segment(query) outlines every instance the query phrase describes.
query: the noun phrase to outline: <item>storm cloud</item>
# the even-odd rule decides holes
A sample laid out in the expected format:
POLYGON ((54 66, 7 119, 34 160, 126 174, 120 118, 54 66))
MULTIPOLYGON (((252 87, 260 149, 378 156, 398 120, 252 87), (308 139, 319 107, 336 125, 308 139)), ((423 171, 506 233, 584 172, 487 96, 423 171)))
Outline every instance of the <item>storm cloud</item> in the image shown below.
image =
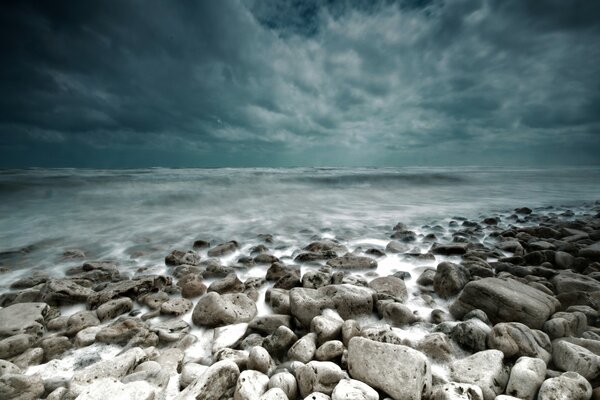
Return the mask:
POLYGON ((372 2, 298 0, 142 1, 106 1, 3 2, 0 17, 2 60, 0 67, 0 166, 81 166, 104 167, 175 166, 405 165, 438 164, 600 164, 600 3, 595 1, 475 0, 388 1, 372 2))

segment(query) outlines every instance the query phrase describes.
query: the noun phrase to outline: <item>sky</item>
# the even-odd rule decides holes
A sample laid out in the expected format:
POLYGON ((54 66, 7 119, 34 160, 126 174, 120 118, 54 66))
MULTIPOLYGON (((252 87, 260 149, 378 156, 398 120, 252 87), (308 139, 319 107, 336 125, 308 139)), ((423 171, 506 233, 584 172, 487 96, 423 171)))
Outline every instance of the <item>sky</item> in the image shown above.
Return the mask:
POLYGON ((6 1, 0 4, 0 167, 95 167, 106 168, 165 166, 177 167, 479 165, 559 165, 600 164, 600 1, 591 0, 402 0, 398 1, 306 0, 202 0, 6 1))

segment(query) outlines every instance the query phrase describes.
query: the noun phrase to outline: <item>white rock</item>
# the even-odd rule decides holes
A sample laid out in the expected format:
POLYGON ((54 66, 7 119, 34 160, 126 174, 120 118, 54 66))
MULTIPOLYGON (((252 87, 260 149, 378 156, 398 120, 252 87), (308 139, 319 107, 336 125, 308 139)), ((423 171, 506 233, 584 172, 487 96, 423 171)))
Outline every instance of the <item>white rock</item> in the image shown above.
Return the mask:
POLYGON ((251 370, 256 370, 266 374, 274 367, 274 363, 268 351, 264 348, 260 346, 254 346, 249 349, 249 355, 247 368, 251 370))
POLYGON ((296 360, 305 363, 307 363, 312 360, 316 352, 317 334, 313 332, 304 336, 294 343, 288 352, 288 358, 292 360, 296 360))
POLYGON ((273 375, 269 380, 268 389, 277 388, 282 389, 288 398, 292 400, 297 398, 298 390, 297 384, 295 376, 288 372, 282 372, 273 375))
POLYGON ((498 395, 504 392, 508 379, 508 373, 507 369, 503 364, 504 354, 498 350, 487 350, 481 351, 463 359, 453 362, 450 367, 450 371, 451 379, 457 382, 472 384, 479 386, 482 390, 485 400, 493 400, 498 395))
POLYGON ((75 400, 153 400, 155 397, 155 392, 150 384, 140 381, 124 384, 113 378, 103 378, 95 381, 84 389, 75 400))
POLYGON ((342 379, 334 389, 331 396, 332 400, 379 400, 379 395, 376 390, 375 390, 366 384, 360 381, 352 379, 342 379))
POLYGON ((546 372, 546 365, 544 361, 538 358, 524 357, 520 357, 512 368, 505 392, 509 395, 520 398, 524 400, 533 400, 537 392, 545 378, 546 372))
POLYGON ((355 337, 350 340, 348 348, 348 369, 351 376, 375 388, 382 390, 396 400, 419 400, 423 397, 427 398, 431 390, 432 379, 431 370, 428 359, 423 353, 405 346, 379 342, 359 337, 355 337))
POLYGON ((90 345, 95 342, 96 335, 99 331, 103 329, 101 326, 90 326, 92 327, 85 328, 81 330, 76 334, 74 343, 76 347, 85 347, 90 345))
POLYGON ((224 360, 211 365, 208 369, 177 396, 174 399, 178 400, 203 399, 205 400, 228 398, 232 396, 238 378, 240 374, 238 366, 232 361, 228 360, 224 360))
POLYGON ((557 377, 548 379, 543 382, 540 388, 538 395, 537 400, 556 400, 560 399, 579 400, 590 400, 592 393, 592 389, 591 385, 584 377, 577 373, 570 371, 571 372, 566 372, 557 377))
POLYGON ((237 383, 234 395, 234 400, 257 400, 267 391, 269 380, 268 376, 256 370, 247 370, 240 373, 237 383))
POLYGON ((214 335, 213 339, 212 350, 213 354, 224 348, 234 348, 237 343, 243 338, 248 328, 248 323, 240 323, 214 328, 214 335))
POLYGON ((273 388, 268 390, 258 399, 261 400, 288 400, 288 398, 283 390, 279 388, 273 388))
POLYGON ((318 392, 330 395, 337 384, 343 377, 343 373, 341 369, 337 364, 330 362, 311 361, 307 364, 298 368, 295 372, 301 397, 305 397, 314 392, 318 392))
POLYGON ((181 372, 180 381, 180 388, 184 389, 201 376, 209 367, 196 363, 190 362, 183 365, 181 372))

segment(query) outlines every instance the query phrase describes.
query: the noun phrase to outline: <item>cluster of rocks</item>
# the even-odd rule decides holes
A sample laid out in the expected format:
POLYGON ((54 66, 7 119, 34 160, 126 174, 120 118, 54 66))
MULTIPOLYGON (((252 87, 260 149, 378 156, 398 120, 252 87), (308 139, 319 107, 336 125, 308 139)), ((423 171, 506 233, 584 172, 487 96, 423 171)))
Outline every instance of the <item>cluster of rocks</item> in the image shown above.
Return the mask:
POLYGON ((240 244, 232 241, 213 246, 199 239, 190 251, 174 250, 164 258, 170 274, 126 277, 115 262, 88 262, 68 270, 62 279, 38 272, 11 284, 13 290, 0 297, 0 399, 156 399, 313 400, 498 399, 600 399, 600 216, 595 209, 576 217, 571 212, 535 212, 523 207, 512 215, 487 217, 477 221, 454 219, 447 226, 425 226, 420 233, 403 224, 395 225, 386 249, 369 246, 351 251, 343 244, 333 239, 315 240, 286 259, 275 257, 266 246, 274 241, 270 234, 231 265, 222 265, 220 258, 240 252, 240 244), (32 366, 49 363, 91 346, 121 346, 117 356, 105 360, 100 355, 81 361, 70 377, 49 377, 27 372, 32 366), (404 270, 385 276, 377 275, 378 259, 392 255, 422 265, 409 291, 405 280, 412 277, 404 270), (255 265, 265 265, 265 276, 239 280, 239 270, 255 265), (60 306, 85 303, 85 310, 62 316, 60 306), (213 334, 209 343, 204 343, 193 333, 193 324, 213 334), (257 306, 262 296, 273 313, 260 315, 257 306), (412 306, 416 300, 432 311, 425 313, 412 306), (424 253, 415 245, 428 246, 424 253), (411 329, 423 334, 410 336, 411 329), (192 325, 185 321, 190 312, 192 325))

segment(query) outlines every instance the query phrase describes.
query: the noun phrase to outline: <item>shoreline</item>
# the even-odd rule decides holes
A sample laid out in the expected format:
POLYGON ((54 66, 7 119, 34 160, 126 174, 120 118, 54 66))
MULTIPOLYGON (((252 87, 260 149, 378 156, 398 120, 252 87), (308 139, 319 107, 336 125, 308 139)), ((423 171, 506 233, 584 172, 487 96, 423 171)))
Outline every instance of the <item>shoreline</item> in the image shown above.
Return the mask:
POLYGON ((390 240, 355 238, 332 231, 286 247, 270 234, 235 242, 208 243, 201 239, 154 260, 155 268, 142 265, 131 276, 113 261, 87 259, 84 250, 72 249, 61 256, 72 260, 64 276, 33 272, 10 282, 11 291, 0 294, 0 360, 7 373, 1 376, 5 398, 92 399, 123 393, 139 399, 204 398, 266 399, 289 400, 314 396, 339 400, 350 394, 355 399, 391 398, 447 398, 444 393, 469 391, 488 400, 504 393, 545 399, 553 393, 581 399, 600 395, 600 207, 598 202, 572 210, 560 208, 519 209, 474 220, 456 218, 436 224, 411 227, 395 220, 383 229, 390 240), (380 354, 381 363, 371 361, 371 354, 380 354), (399 378, 416 376, 399 386, 399 378), (469 372, 474 364, 481 370, 476 374, 469 372))

